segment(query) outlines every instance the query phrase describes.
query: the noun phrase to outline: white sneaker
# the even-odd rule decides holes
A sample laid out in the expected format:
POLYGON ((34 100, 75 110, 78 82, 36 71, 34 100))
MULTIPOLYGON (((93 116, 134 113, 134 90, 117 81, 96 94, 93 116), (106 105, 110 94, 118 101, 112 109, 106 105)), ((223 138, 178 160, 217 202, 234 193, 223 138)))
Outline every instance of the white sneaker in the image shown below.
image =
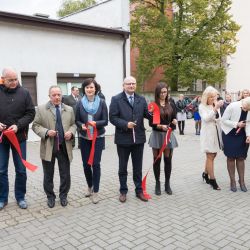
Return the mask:
POLYGON ((99 201, 98 193, 93 193, 92 198, 92 202, 95 204, 97 204, 99 201))
POLYGON ((85 194, 85 197, 90 197, 91 196, 93 192, 92 188, 88 188, 85 194))

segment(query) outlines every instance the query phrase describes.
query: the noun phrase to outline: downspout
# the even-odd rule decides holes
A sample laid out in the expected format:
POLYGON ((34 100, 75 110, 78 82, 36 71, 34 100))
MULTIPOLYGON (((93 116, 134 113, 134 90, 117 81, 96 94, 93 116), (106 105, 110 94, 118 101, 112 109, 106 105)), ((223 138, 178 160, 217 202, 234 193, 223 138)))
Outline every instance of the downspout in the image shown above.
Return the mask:
POLYGON ((126 74, 127 71, 125 70, 127 70, 126 65, 126 44, 127 40, 129 37, 129 35, 128 34, 124 34, 123 39, 124 39, 123 42, 123 77, 124 79, 127 75, 126 74))

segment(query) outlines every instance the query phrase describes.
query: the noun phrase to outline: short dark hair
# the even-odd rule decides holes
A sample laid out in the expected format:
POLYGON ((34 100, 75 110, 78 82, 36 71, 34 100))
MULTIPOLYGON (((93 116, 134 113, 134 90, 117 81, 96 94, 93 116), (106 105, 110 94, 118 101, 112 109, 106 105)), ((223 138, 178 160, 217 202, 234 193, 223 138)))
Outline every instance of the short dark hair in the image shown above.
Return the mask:
POLYGON ((72 86, 71 89, 71 91, 74 91, 75 88, 79 88, 76 86, 72 86))
POLYGON ((99 90, 98 85, 94 78, 87 78, 87 80, 86 78, 82 84, 82 93, 85 94, 85 87, 91 84, 92 83, 94 84, 95 88, 95 95, 97 94, 98 90, 99 90))

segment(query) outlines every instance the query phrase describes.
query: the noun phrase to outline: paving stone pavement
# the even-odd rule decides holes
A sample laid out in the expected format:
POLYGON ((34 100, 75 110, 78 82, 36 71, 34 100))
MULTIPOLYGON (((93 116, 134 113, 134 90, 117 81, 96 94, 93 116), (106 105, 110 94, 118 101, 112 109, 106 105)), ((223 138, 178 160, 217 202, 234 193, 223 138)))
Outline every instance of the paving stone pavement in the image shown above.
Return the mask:
MULTIPOLYGON (((69 195, 69 205, 65 208, 61 207, 58 200, 53 210, 47 207, 42 185, 43 176, 39 152, 39 142, 28 142, 28 161, 38 165, 39 169, 34 173, 28 172, 27 199, 29 207, 26 211, 18 208, 13 196, 13 183, 14 167, 11 159, 9 168, 10 184, 10 192, 9 203, 5 209, 0 212, 0 249, 93 249, 194 249, 198 250, 207 249, 250 249, 250 192, 244 193, 239 190, 235 193, 229 192, 229 180, 226 168, 226 162, 223 153, 219 154, 215 162, 215 169, 217 180, 222 190, 216 191, 202 181, 201 175, 204 164, 204 155, 200 153, 199 144, 199 136, 194 135, 193 120, 188 120, 185 136, 176 135, 180 146, 174 152, 171 184, 173 191, 172 197, 164 193, 160 196, 154 196, 154 180, 152 168, 148 177, 147 184, 148 193, 152 194, 152 199, 147 203, 142 202, 135 197, 132 176, 131 165, 129 165, 129 173, 128 180, 129 190, 127 203, 121 204, 118 200, 119 192, 118 173, 118 160, 115 147, 113 143, 113 136, 106 137, 106 148, 103 154, 100 193, 101 201, 97 204, 92 204, 90 199, 83 196, 87 186, 82 167, 80 152, 78 148, 74 150, 74 159, 71 166, 72 186, 69 195)), ((152 164, 152 156, 151 149, 145 143, 144 158, 144 174, 152 164)), ((247 159, 246 168, 246 182, 250 190, 250 163, 247 159)), ((55 188, 57 195, 59 185, 58 170, 55 174, 55 188)), ((161 178, 163 190, 164 175, 162 166, 161 178)))

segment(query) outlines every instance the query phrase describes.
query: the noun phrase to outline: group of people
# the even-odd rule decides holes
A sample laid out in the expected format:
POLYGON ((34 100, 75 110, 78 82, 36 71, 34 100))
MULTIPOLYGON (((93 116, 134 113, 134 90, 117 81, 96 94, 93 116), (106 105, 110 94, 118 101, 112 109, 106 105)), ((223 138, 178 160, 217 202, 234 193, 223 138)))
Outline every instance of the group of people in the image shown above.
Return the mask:
POLYGON ((235 102, 231 102, 230 95, 226 95, 226 102, 221 99, 217 90, 209 85, 202 94, 201 103, 199 106, 199 112, 202 123, 200 139, 201 143, 201 151, 206 154, 205 170, 202 174, 202 178, 216 190, 221 190, 216 180, 214 173, 214 160, 218 152, 222 149, 227 159, 227 167, 230 179, 230 189, 233 193, 237 191, 237 187, 235 177, 235 169, 237 169, 239 180, 240 189, 244 192, 247 192, 244 178, 245 166, 245 159, 246 159, 250 141, 250 99, 249 94, 241 97, 241 99, 235 102))
MULTIPOLYGON (((164 161, 165 184, 164 189, 169 196, 173 193, 170 184, 173 150, 179 145, 174 133, 167 133, 175 130, 177 123, 182 129, 182 125, 177 121, 179 109, 183 109, 181 101, 177 106, 169 96, 168 86, 164 83, 158 83, 155 89, 154 106, 148 106, 144 97, 136 93, 136 79, 131 76, 125 78, 122 85, 122 91, 111 99, 109 113, 104 96, 100 95, 100 87, 93 77, 83 81, 82 88, 83 97, 79 97, 79 91, 78 87, 72 87, 70 96, 63 99, 60 87, 56 85, 49 88, 49 99, 47 103, 38 106, 36 112, 29 92, 20 85, 18 79, 16 71, 10 68, 5 68, 2 73, 0 89, 0 131, 2 140, 0 144, 0 211, 8 204, 9 185, 8 180, 8 168, 10 148, 12 151, 16 174, 15 183, 15 196, 18 206, 23 209, 27 209, 27 203, 25 198, 26 190, 26 169, 12 144, 4 135, 4 130, 10 130, 16 134, 21 150, 22 158, 26 160, 26 143, 29 125, 33 121, 32 130, 41 138, 40 151, 44 175, 43 185, 47 200, 48 208, 54 208, 56 199, 53 179, 56 158, 59 166, 60 183, 59 194, 60 203, 64 208, 69 203, 67 198, 71 183, 70 170, 70 163, 73 158, 72 150, 76 132, 79 138, 78 144, 82 158, 82 163, 87 185, 85 196, 90 198, 94 204, 99 202, 99 191, 101 172, 101 163, 102 153, 105 147, 105 128, 108 124, 108 119, 115 127, 114 143, 116 144, 119 161, 118 173, 120 185, 119 202, 126 202, 128 189, 127 182, 128 173, 127 169, 129 156, 131 155, 136 198, 147 203, 148 198, 143 191, 142 182, 142 167, 144 146, 146 139, 144 124, 144 118, 147 118, 152 129, 148 144, 152 148, 153 170, 155 178, 155 195, 161 195, 160 168, 162 157, 164 161), (154 123, 155 108, 159 111, 159 123, 154 123)), ((203 125, 201 129, 201 150, 206 153, 206 166, 202 177, 215 189, 219 189, 215 179, 213 161, 217 153, 222 146, 221 141, 224 141, 224 151, 228 158, 228 165, 231 181, 231 191, 235 190, 234 171, 235 161, 240 175, 240 183, 241 189, 246 191, 244 180, 244 161, 248 147, 243 142, 249 143, 249 123, 250 97, 244 99, 238 103, 227 107, 222 118, 218 114, 218 109, 223 105, 216 99, 217 91, 209 86, 204 92, 201 99, 201 104, 197 106, 203 125), (229 141, 237 139, 237 146, 229 141), (220 120, 224 125, 218 127, 220 120), (220 127, 223 131, 220 137, 220 127)), ((197 129, 201 128, 197 124, 197 129)))

